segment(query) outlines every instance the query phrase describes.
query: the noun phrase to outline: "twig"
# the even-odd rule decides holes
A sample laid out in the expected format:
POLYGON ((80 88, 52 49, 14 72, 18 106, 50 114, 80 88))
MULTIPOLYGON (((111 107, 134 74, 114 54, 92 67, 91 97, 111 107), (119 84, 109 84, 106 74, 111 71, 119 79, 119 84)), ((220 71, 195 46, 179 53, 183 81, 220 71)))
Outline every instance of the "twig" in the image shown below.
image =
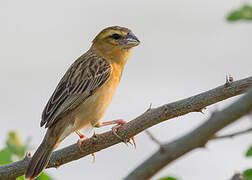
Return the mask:
POLYGON ((240 131, 224 135, 219 136, 215 136, 212 138, 213 140, 216 139, 216 140, 228 138, 233 138, 233 137, 241 135, 252 132, 252 127, 249 128, 241 131, 240 131))
MULTIPOLYGON (((128 139, 145 130, 150 127, 155 125, 161 122, 171 119, 175 117, 181 116, 191 112, 198 112, 196 111, 205 107, 221 101, 241 94, 247 91, 252 84, 252 77, 233 82, 230 86, 226 87, 223 85, 213 89, 191 97, 168 104, 161 106, 157 108, 153 108, 131 121, 119 128, 117 132, 118 135, 125 139, 128 139)), ((87 155, 107 148, 121 142, 111 131, 101 134, 100 134, 95 137, 90 138, 83 142, 82 147, 82 152, 80 152, 77 144, 74 144, 62 149, 55 151, 52 155, 49 163, 47 168, 52 167, 56 167, 81 158, 87 155)), ((1 166, 0 167, 0 177, 5 180, 13 179, 23 174, 28 164, 29 159, 25 159, 13 163, 1 166)), ((187 141, 182 141, 186 145, 190 145, 194 147, 198 141, 194 141, 194 139, 187 139, 187 141)), ((181 156, 181 150, 176 152, 172 151, 170 146, 168 146, 169 151, 174 158, 181 156)), ((202 134, 197 134, 197 136, 192 136, 197 139, 202 134)), ((188 152, 188 148, 182 150, 184 154, 186 149, 188 152)), ((161 157, 166 156, 164 152, 161 157)), ((199 133, 205 133, 200 131, 199 133)))
POLYGON ((145 133, 149 136, 152 141, 159 145, 159 147, 162 152, 166 151, 166 150, 162 143, 148 130, 146 130, 145 133))

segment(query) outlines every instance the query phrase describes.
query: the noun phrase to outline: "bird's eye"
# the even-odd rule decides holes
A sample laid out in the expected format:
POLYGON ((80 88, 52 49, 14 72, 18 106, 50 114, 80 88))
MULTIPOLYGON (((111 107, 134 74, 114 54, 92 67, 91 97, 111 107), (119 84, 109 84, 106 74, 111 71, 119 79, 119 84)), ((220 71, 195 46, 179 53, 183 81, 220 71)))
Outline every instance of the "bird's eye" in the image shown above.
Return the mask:
POLYGON ((111 37, 116 40, 120 39, 122 37, 118 34, 116 33, 111 36, 111 37))

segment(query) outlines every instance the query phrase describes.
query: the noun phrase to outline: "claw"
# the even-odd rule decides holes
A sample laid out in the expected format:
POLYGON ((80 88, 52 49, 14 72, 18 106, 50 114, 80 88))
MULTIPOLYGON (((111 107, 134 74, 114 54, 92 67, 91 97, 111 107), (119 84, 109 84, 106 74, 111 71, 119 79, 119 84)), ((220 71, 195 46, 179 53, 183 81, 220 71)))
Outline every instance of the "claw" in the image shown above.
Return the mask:
POLYGON ((114 126, 113 125, 112 130, 113 134, 123 142, 125 143, 129 143, 132 144, 130 141, 132 140, 134 146, 136 149, 136 144, 134 136, 128 140, 123 139, 123 138, 116 133, 118 128, 119 128, 125 124, 127 123, 127 122, 121 119, 117 119, 119 120, 115 120, 106 122, 104 122, 100 125, 103 126, 114 124, 118 124, 114 126))
MULTIPOLYGON (((81 138, 79 140, 78 138, 77 144, 80 151, 81 152, 83 152, 82 147, 81 149, 82 142, 86 140, 88 138, 86 136, 82 134, 77 130, 78 131, 75 131, 78 136, 81 138)), ((92 162, 94 163, 96 161, 96 157, 94 151, 92 154, 93 159, 92 162)), ((94 132, 94 134, 93 137, 95 134, 94 132)))
POLYGON ((133 143, 135 150, 136 148, 136 144, 135 137, 134 135, 131 139, 133 143))

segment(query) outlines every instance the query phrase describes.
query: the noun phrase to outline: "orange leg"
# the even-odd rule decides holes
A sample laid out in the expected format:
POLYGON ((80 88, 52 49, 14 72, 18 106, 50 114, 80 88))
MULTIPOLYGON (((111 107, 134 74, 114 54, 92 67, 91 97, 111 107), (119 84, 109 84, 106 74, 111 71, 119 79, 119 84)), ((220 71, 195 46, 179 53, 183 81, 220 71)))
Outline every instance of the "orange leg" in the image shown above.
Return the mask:
MULTIPOLYGON (((81 146, 83 141, 87 139, 88 138, 77 130, 75 132, 79 137, 80 138, 77 142, 79 148, 82 153, 82 151, 81 146)), ((93 161, 94 163, 96 159, 95 154, 96 153, 92 153, 93 161)))
MULTIPOLYGON (((99 126, 99 127, 104 126, 115 124, 116 124, 116 125, 112 127, 112 131, 114 135, 120 139, 120 140, 124 141, 126 141, 121 138, 123 137, 121 137, 116 133, 117 129, 127 123, 127 122, 122 119, 117 119, 119 120, 115 120, 104 122, 102 122, 99 126)), ((135 138, 134 136, 131 138, 130 137, 129 143, 131 139, 132 141, 134 146, 136 149, 136 145, 135 138)))

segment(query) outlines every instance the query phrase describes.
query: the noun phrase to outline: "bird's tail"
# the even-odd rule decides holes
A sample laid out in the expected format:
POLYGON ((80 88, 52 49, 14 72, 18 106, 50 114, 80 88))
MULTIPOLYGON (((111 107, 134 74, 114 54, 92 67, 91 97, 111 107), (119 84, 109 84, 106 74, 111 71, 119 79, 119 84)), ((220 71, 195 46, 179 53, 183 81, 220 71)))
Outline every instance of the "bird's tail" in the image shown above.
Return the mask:
POLYGON ((44 139, 36 151, 28 165, 28 166, 25 173, 25 177, 30 179, 34 179, 42 173, 42 172, 46 167, 49 161, 51 155, 56 146, 57 141, 55 140, 52 141, 50 138, 50 143, 47 138, 44 138, 44 139))

